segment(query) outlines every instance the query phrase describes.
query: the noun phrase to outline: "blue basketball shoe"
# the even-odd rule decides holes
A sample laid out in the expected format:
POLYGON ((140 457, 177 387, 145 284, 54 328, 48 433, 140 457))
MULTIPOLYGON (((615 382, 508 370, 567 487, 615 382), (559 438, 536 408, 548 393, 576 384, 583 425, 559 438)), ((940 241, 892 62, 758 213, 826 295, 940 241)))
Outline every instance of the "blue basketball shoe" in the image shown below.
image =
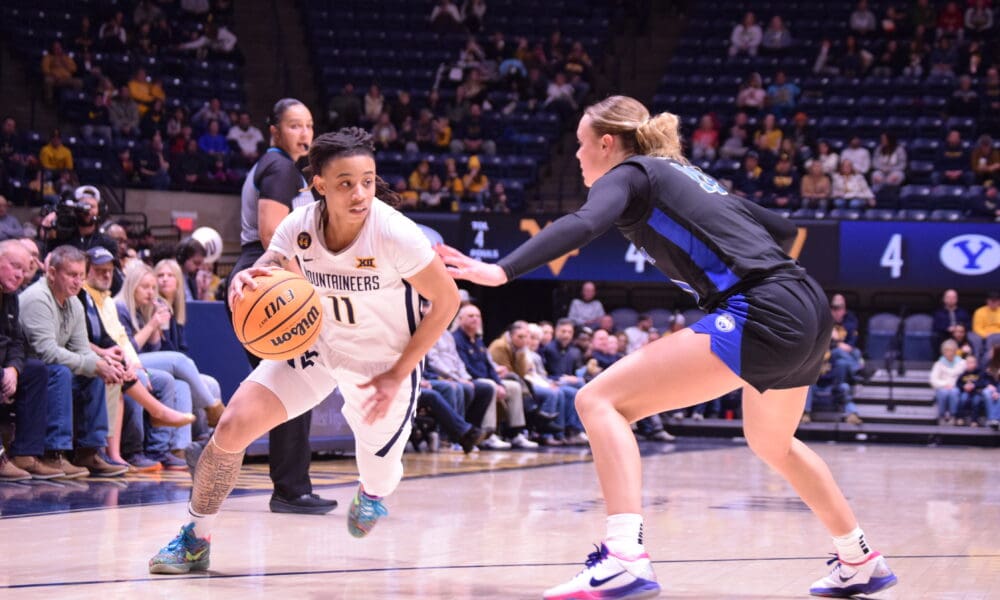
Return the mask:
POLYGON ((149 560, 149 572, 155 574, 184 574, 193 571, 205 571, 209 568, 210 548, 210 540, 203 538, 198 538, 193 534, 194 523, 189 523, 183 527, 178 535, 165 547, 149 560))
POLYGON ((596 551, 588 555, 584 569, 569 581, 544 592, 543 599, 550 600, 629 599, 653 598, 660 593, 660 586, 652 569, 649 555, 645 553, 631 560, 611 553, 603 543, 596 551))
POLYGON ((815 596, 828 597, 848 598, 857 595, 868 595, 889 588, 897 583, 897 578, 889 568, 884 558, 879 552, 873 552, 867 556, 863 562, 855 564, 848 563, 835 556, 827 564, 836 563, 831 573, 825 577, 813 583, 810 589, 810 594, 815 596))
POLYGON ((351 535, 358 538, 365 537, 375 525, 380 518, 389 515, 388 510, 379 498, 373 498, 364 493, 360 485, 351 503, 348 516, 348 530, 351 535))

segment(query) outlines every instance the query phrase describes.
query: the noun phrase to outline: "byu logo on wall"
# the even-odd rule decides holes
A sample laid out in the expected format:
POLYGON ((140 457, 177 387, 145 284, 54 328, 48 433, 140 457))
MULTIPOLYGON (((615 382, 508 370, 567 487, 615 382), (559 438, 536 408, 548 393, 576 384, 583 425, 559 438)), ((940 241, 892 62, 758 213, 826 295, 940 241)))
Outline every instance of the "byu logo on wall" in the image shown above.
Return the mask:
POLYGON ((988 274, 1000 267, 1000 242, 988 236, 977 234, 963 234, 950 239, 943 244, 940 250, 939 256, 943 265, 953 272, 963 275, 975 276, 988 274))

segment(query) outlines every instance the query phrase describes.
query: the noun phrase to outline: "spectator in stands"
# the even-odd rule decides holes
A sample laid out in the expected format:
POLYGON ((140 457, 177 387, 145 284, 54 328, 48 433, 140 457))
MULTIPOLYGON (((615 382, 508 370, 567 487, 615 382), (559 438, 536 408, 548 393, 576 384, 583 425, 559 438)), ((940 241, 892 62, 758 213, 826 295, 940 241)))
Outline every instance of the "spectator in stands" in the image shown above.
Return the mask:
POLYGON ((828 206, 832 193, 832 184, 829 176, 824 173, 822 162, 818 160, 812 160, 807 163, 807 173, 802 179, 800 189, 801 207, 825 210, 828 206))
POLYGON ((547 86, 546 97, 543 105, 546 109, 550 109, 559 114, 564 118, 577 111, 578 107, 576 97, 576 91, 568 81, 564 72, 558 72, 547 86))
POLYGON ((48 400, 47 393, 48 373, 44 363, 34 358, 26 358, 25 338, 19 322, 19 306, 17 293, 31 258, 25 249, 17 240, 0 242, 0 343, 0 366, 2 370, 2 383, 0 387, 0 405, 13 404, 15 411, 15 436, 10 449, 10 461, 0 445, 0 480, 11 481, 30 479, 49 479, 66 475, 62 470, 46 465, 41 459, 45 451, 48 400))
POLYGON ((141 25, 145 23, 151 24, 160 18, 164 16, 163 12, 154 0, 140 0, 133 11, 132 20, 136 25, 141 25))
POLYGON ((755 15, 751 12, 747 12, 744 16, 742 22, 736 25, 731 31, 729 53, 730 56, 735 56, 741 53, 747 54, 750 56, 756 56, 763 37, 763 33, 760 27, 756 22, 755 15))
POLYGON ((528 439, 524 432, 526 424, 522 389, 520 383, 510 380, 502 380, 501 375, 491 362, 481 334, 482 318, 478 307, 470 303, 460 309, 458 315, 458 328, 453 333, 457 351, 471 376, 477 379, 490 379, 497 387, 497 403, 503 402, 506 407, 507 429, 511 439, 509 443, 491 436, 483 443, 484 447, 491 449, 505 449, 512 445, 521 448, 535 448, 537 444, 528 439))
POLYGON ((118 151, 115 162, 110 174, 112 183, 119 187, 133 187, 139 184, 141 181, 138 169, 129 148, 125 147, 118 151))
POLYGON ((886 9, 885 14, 879 23, 879 29, 883 38, 889 41, 893 41, 903 33, 905 25, 905 14, 894 6, 890 4, 886 9))
MULTIPOLYGON (((443 184, 448 193, 453 196, 456 201, 460 200, 464 197, 465 193, 464 185, 462 177, 458 173, 456 160, 452 157, 449 157, 444 160, 445 166, 445 178, 443 184)), ((457 203, 453 209, 453 213, 457 211, 457 203)))
POLYGON ((260 150, 265 141, 261 131, 253 125, 249 113, 244 111, 239 114, 239 120, 237 124, 229 129, 226 138, 227 140, 236 144, 239 150, 242 163, 248 166, 256 162, 260 155, 260 150))
POLYGON ((161 86, 156 82, 150 79, 144 68, 137 69, 128 83, 128 87, 131 98, 135 101, 138 106, 140 116, 143 116, 152 105, 155 100, 165 101, 166 96, 161 86))
POLYGON ((959 79, 959 87, 953 92, 948 105, 948 111, 951 116, 975 117, 979 115, 980 108, 980 103, 979 96, 976 90, 972 88, 972 78, 968 75, 962 75, 959 79))
POLYGON ((788 81, 784 71, 779 70, 775 74, 773 83, 767 88, 766 95, 766 105, 771 112, 778 117, 782 117, 790 114, 794 111, 801 89, 794 83, 788 81))
POLYGON ((139 134, 140 115, 137 103, 132 99, 129 86, 124 85, 119 88, 118 94, 108 103, 108 116, 114 135, 119 138, 135 139, 139 134))
POLYGON ((408 185, 409 189, 419 192, 427 191, 430 187, 432 176, 430 164, 427 160, 421 160, 408 177, 408 185))
POLYGON ((172 28, 169 21, 166 16, 162 16, 154 22, 152 33, 152 38, 157 46, 161 48, 165 48, 173 42, 174 36, 172 28))
POLYGON ((963 20, 964 26, 970 33, 971 37, 978 39, 984 39, 993 27, 994 23, 993 7, 989 6, 990 2, 986 0, 973 0, 967 8, 963 20))
POLYGON ((456 124, 456 128, 451 145, 452 153, 469 153, 476 154, 483 153, 491 156, 496 154, 496 143, 490 139, 482 118, 482 108, 480 104, 472 103, 466 116, 456 124))
POLYGON ((971 325, 971 319, 968 311, 959 305, 959 295, 955 289, 947 289, 942 295, 942 305, 933 313, 933 330, 939 343, 952 335, 956 327, 960 325, 968 329, 971 325))
POLYGON ((831 337, 831 352, 826 352, 817 382, 811 386, 807 397, 801 422, 806 423, 811 422, 811 415, 816 396, 820 394, 831 396, 835 407, 842 411, 844 416, 844 422, 854 425, 858 425, 862 423, 853 400, 852 387, 849 382, 849 375, 843 362, 834 362, 833 357, 833 349, 840 343, 843 332, 843 327, 834 327, 831 337))
POLYGON ((363 110, 361 118, 363 124, 369 127, 378 121, 379 116, 385 111, 385 99, 378 85, 373 83, 364 97, 363 102, 363 110))
POLYGON ((985 80, 982 84, 982 103, 980 115, 980 127, 988 131, 991 130, 995 131, 1000 129, 1000 71, 996 66, 992 66, 986 70, 985 80))
POLYGON ((155 99, 152 104, 140 121, 140 134, 143 139, 149 139, 156 133, 164 134, 166 132, 167 116, 164 101, 159 99, 155 99))
POLYGON ((226 57, 235 54, 238 38, 227 27, 220 25, 213 21, 206 24, 203 33, 196 33, 189 41, 175 46, 180 51, 194 51, 199 61, 211 56, 226 57))
POLYGON ((879 77, 892 77, 901 74, 906 62, 906 56, 900 46, 898 41, 894 39, 889 39, 873 63, 872 71, 872 75, 879 77))
POLYGON ((0 130, 0 172, 5 173, 8 178, 12 177, 18 180, 23 181, 32 177, 38 165, 38 159, 30 152, 24 136, 17 129, 16 119, 7 115, 3 120, 0 130))
POLYGON ((384 151, 397 148, 398 132, 392 122, 388 111, 383 111, 373 126, 371 131, 377 151, 384 151))
POLYGON ((754 145, 766 166, 773 165, 780 149, 783 136, 783 132, 777 127, 775 114, 766 114, 762 120, 760 128, 754 133, 754 145))
POLYGON ((79 29, 73 40, 72 46, 78 53, 89 53, 95 42, 95 33, 89 15, 83 14, 80 19, 79 29))
POLYGON ((877 192, 883 185, 900 186, 905 179, 905 172, 907 165, 907 157, 905 148, 898 143, 895 134, 888 132, 881 133, 880 143, 875 152, 873 162, 873 170, 871 174, 872 188, 877 192))
POLYGON ((97 46, 99 50, 110 52, 121 52, 127 49, 128 44, 123 11, 117 11, 109 15, 109 18, 99 27, 97 46))
POLYGON ((839 74, 845 77, 862 77, 866 74, 874 59, 873 54, 864 48, 858 45, 857 40, 854 35, 849 35, 845 40, 843 54, 838 62, 839 68, 839 74))
POLYGON ((763 169, 760 167, 758 153, 751 151, 746 153, 743 162, 743 168, 733 177, 733 191, 749 199, 759 203, 762 199, 764 195, 765 179, 763 169))
MULTIPOLYGON (((18 239, 24 236, 24 228, 18 219, 9 213, 9 203, 5 197, 0 194, 0 241, 12 239, 18 239)), ((16 249, 11 251, 19 256, 11 259, 17 263, 20 257, 21 252, 15 252, 16 249)), ((2 260, 2 254, 0 254, 0 260, 2 260)))
POLYGON ((454 335, 446 330, 427 354, 427 366, 442 380, 458 384, 463 389, 464 413, 467 421, 473 425, 489 431, 487 445, 504 445, 505 443, 493 434, 497 424, 497 398, 499 387, 493 380, 486 378, 473 380, 458 352, 454 335))
POLYGON ((699 121, 699 126, 693 133, 691 137, 691 157, 693 161, 710 160, 714 160, 716 156, 719 143, 719 131, 712 114, 704 114, 699 121))
POLYGON ((151 188, 161 190, 168 189, 171 183, 170 172, 170 164, 167 160, 164 151, 163 138, 157 131, 150 140, 147 148, 140 153, 137 161, 138 173, 142 184, 151 188))
POLYGON ((210 122, 214 120, 218 122, 221 133, 226 133, 231 126, 231 122, 227 113, 223 108, 220 98, 211 98, 191 119, 192 125, 199 131, 204 131, 208 129, 210 122))
POLYGON ((736 107, 751 114, 755 114, 765 107, 766 93, 762 86, 761 76, 757 73, 751 73, 738 93, 736 99, 736 107))
POLYGON ((490 181, 486 174, 482 171, 481 162, 478 156, 474 155, 469 157, 467 165, 467 171, 462 178, 462 183, 465 193, 464 198, 473 203, 475 210, 482 210, 486 206, 486 202, 488 198, 490 181))
POLYGON ((984 394, 986 402, 987 424, 995 431, 1000 429, 1000 351, 995 346, 986 356, 985 366, 983 370, 987 380, 987 384, 984 390, 984 394))
POLYGON ((749 138, 748 125, 749 119, 747 113, 743 111, 738 111, 734 116, 733 123, 727 131, 727 136, 722 146, 719 150, 719 155, 724 158, 735 159, 742 158, 748 150, 747 146, 747 142, 749 138))
POLYGON ((1000 291, 993 290, 988 293, 985 305, 980 307, 973 313, 972 320, 972 329, 974 333, 985 341, 987 349, 1000 344, 1000 291))
POLYGON ((452 200, 452 196, 443 186, 442 180, 438 174, 431 175, 429 185, 427 189, 419 192, 419 208, 435 211, 446 211, 450 209, 452 200))
POLYGON ((831 56, 832 44, 831 40, 827 38, 822 38, 819 44, 819 49, 813 63, 812 72, 817 75, 837 75, 840 71, 833 62, 833 57, 831 56))
POLYGON ((962 426, 967 423, 973 427, 981 426, 986 406, 985 390, 988 384, 988 380, 983 370, 979 368, 979 364, 977 356, 973 354, 968 354, 962 358, 965 369, 956 382, 959 392, 958 408, 956 412, 956 425, 962 426))
POLYGON ((773 55, 783 55, 792 44, 792 35, 780 15, 774 15, 769 22, 768 26, 763 32, 761 45, 764 54, 773 55))
MULTIPOLYGON (((539 433, 546 433, 541 425, 551 422, 554 430, 562 411, 563 397, 559 392, 548 385, 533 386, 526 379, 531 371, 531 361, 525 350, 529 342, 530 335, 527 322, 515 321, 499 336, 489 344, 488 350, 492 361, 501 379, 515 381, 521 385, 526 414, 532 418, 535 427, 539 429, 539 433)), ((542 445, 561 445, 553 442, 552 436, 542 437, 542 445)), ((563 434, 563 429, 547 432, 563 434)))
POLYGON ((952 423, 953 417, 957 415, 960 391, 957 386, 958 378, 965 372, 965 361, 957 355, 957 344, 951 340, 946 340, 940 345, 941 357, 933 364, 929 377, 930 384, 934 392, 939 424, 948 425, 952 423))
POLYGON ((958 52, 956 47, 950 37, 942 37, 938 39, 930 53, 928 60, 930 67, 929 74, 936 76, 949 77, 953 76, 958 62, 958 52))
POLYGON ((935 183, 954 184, 970 184, 973 180, 973 175, 970 169, 971 163, 968 151, 962 141, 961 134, 958 130, 950 130, 947 135, 944 145, 940 148, 936 162, 936 171, 933 175, 935 183))
POLYGON ((187 143, 184 152, 174 158, 173 162, 174 166, 173 179, 175 185, 184 190, 189 190, 207 176, 208 169, 207 158, 200 150, 197 140, 190 139, 187 143))
POLYGON ((182 107, 176 107, 173 111, 172 115, 167 119, 164 135, 166 140, 172 140, 181 135, 183 127, 189 124, 187 111, 182 107))
POLYGON ((63 88, 80 89, 83 81, 77 77, 77 65, 71 56, 65 52, 60 41, 56 40, 52 42, 50 50, 41 60, 41 69, 44 80, 44 88, 46 101, 51 104, 54 99, 54 90, 63 88))
POLYGON ((494 213, 509 214, 511 211, 508 197, 506 192, 506 188, 503 182, 497 181, 493 183, 486 200, 485 211, 494 213))
POLYGON ((946 37, 961 40, 963 36, 964 15, 959 7, 957 2, 949 1, 944 6, 938 16, 936 34, 940 37, 946 37))
POLYGON ((969 355, 980 356, 982 353, 982 340, 977 336, 970 337, 967 327, 963 324, 959 323, 953 327, 951 334, 944 338, 954 340, 958 348, 958 355, 963 358, 969 355))
POLYGON ((557 322, 554 330, 553 339, 542 348, 541 352, 546 371, 561 384, 567 385, 582 386, 582 379, 575 374, 583 365, 583 351, 574 341, 575 324, 572 319, 565 317, 557 322))
POLYGON ((73 170, 74 166, 73 155, 69 148, 63 145, 60 130, 54 129, 51 134, 48 143, 43 146, 39 152, 39 163, 44 170, 51 171, 73 170))
MULTIPOLYGON (((855 356, 855 364, 860 362, 860 354, 857 350, 859 335, 859 321, 856 315, 853 311, 848 310, 845 297, 840 293, 832 295, 830 303, 831 313, 835 325, 838 325, 844 328, 843 336, 839 350, 845 353, 850 354, 855 356)), ((860 363, 851 368, 852 373, 860 367, 860 363)), ((834 360, 838 359, 835 355, 834 360)))
POLYGON ((353 83, 347 81, 344 85, 340 93, 332 98, 329 104, 327 113, 330 129, 334 130, 345 127, 352 126, 356 126, 360 123, 362 112, 362 103, 355 93, 355 89, 353 83))
POLYGON ((850 30, 862 37, 868 36, 874 33, 878 26, 876 16, 869 8, 867 0, 859 0, 854 10, 849 17, 849 26, 850 30))
POLYGON ((792 157, 783 152, 779 157, 773 171, 768 174, 766 178, 765 190, 762 205, 773 208, 793 210, 798 207, 798 195, 799 185, 798 176, 794 169, 792 157))
POLYGON ((208 124, 206 131, 199 137, 198 142, 199 150, 207 156, 213 159, 224 158, 228 156, 230 149, 225 137, 220 131, 220 125, 219 121, 212 119, 208 124))
POLYGON ((925 71, 924 60, 924 55, 920 52, 911 47, 906 65, 902 68, 902 75, 912 78, 922 78, 925 71))
POLYGON ((937 12, 930 0, 916 0, 911 6, 908 13, 910 30, 915 30, 919 27, 928 28, 933 28, 937 20, 937 12))
POLYGON ((433 8, 429 17, 429 21, 433 29, 441 33, 453 33, 460 32, 464 30, 462 17, 459 8, 450 0, 440 0, 433 8))
POLYGON ((581 386, 577 384, 564 383, 558 375, 548 373, 545 367, 544 360, 540 354, 543 333, 540 324, 530 323, 528 327, 529 336, 527 345, 522 351, 527 358, 528 373, 525 377, 534 390, 541 388, 547 388, 560 396, 559 408, 560 414, 552 423, 553 429, 562 429, 562 433, 553 437, 542 435, 547 445, 585 445, 589 442, 575 407, 575 396, 581 386))
POLYGON ((867 175, 870 170, 872 165, 871 154, 867 148, 862 145, 862 139, 858 136, 853 136, 850 140, 848 147, 843 150, 840 155, 841 162, 846 161, 850 161, 854 168, 854 171, 862 175, 867 175))
POLYGON ((601 301, 596 298, 596 285, 591 281, 587 281, 582 284, 579 298, 575 298, 571 301, 567 317, 579 326, 588 327, 597 327, 601 319, 606 313, 601 301))
POLYGON ((838 208, 862 209, 875 206, 875 197, 863 175, 855 171, 851 160, 844 158, 840 163, 839 171, 832 176, 832 196, 834 205, 838 208))
POLYGON ((988 134, 984 134, 979 137, 976 145, 973 149, 971 155, 971 166, 977 182, 981 185, 988 186, 995 185, 1000 169, 1000 149, 994 148, 992 139, 988 134))
POLYGON ((625 329, 624 333, 627 339, 626 354, 630 354, 645 345, 649 342, 649 333, 653 326, 653 318, 646 314, 639 315, 636 324, 625 329))
POLYGON ((808 115, 804 112, 800 111, 795 113, 791 123, 786 128, 784 138, 792 140, 796 146, 801 152, 806 153, 810 152, 815 143, 813 127, 809 124, 808 115))
POLYGON ((40 358, 48 367, 48 426, 45 445, 47 466, 63 471, 68 476, 81 476, 81 466, 95 476, 108 477, 121 475, 128 470, 127 466, 111 465, 100 456, 108 434, 107 409, 105 399, 105 383, 121 383, 124 371, 121 365, 98 356, 92 350, 87 339, 84 311, 76 296, 82 286, 85 269, 85 255, 76 248, 61 246, 48 255, 46 277, 29 287, 20 297, 21 312, 19 319, 33 356, 40 358), (72 464, 62 454, 75 448, 76 453, 72 464))

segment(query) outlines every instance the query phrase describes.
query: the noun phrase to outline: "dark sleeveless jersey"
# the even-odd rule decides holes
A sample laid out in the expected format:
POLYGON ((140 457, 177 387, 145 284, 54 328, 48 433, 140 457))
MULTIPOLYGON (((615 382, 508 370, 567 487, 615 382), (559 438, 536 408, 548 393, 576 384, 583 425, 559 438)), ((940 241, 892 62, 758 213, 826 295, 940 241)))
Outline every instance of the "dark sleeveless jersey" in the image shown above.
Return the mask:
POLYGON ((695 167, 668 159, 637 156, 622 162, 596 181, 589 192, 587 203, 576 212, 562 217, 499 262, 509 279, 532 270, 559 256, 588 243, 614 226, 660 271, 674 283, 692 295, 701 307, 714 307, 723 299, 769 277, 803 278, 804 270, 785 253, 796 236, 796 227, 789 221, 740 197, 729 194, 718 182, 695 167))

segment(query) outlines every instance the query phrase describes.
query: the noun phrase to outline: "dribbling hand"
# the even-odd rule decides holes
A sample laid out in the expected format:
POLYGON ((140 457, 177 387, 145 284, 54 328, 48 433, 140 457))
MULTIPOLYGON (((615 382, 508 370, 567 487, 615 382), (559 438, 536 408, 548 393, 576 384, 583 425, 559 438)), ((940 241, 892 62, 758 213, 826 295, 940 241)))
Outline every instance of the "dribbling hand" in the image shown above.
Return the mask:
POLYGON ((231 307, 239 300, 243 299, 243 291, 245 287, 251 290, 257 289, 257 284, 254 280, 255 277, 264 276, 278 269, 277 267, 251 267, 236 274, 231 281, 229 291, 229 303, 231 307))
POLYGON ((456 279, 467 280, 480 285, 489 286, 498 286, 507 282, 506 272, 498 265, 485 263, 471 258, 454 248, 440 243, 434 248, 445 264, 449 273, 456 279))
POLYGON ((386 415, 392 401, 398 393, 402 380, 390 372, 385 372, 358 386, 360 388, 374 388, 374 393, 362 404, 362 410, 364 414, 364 424, 371 425, 386 415))

